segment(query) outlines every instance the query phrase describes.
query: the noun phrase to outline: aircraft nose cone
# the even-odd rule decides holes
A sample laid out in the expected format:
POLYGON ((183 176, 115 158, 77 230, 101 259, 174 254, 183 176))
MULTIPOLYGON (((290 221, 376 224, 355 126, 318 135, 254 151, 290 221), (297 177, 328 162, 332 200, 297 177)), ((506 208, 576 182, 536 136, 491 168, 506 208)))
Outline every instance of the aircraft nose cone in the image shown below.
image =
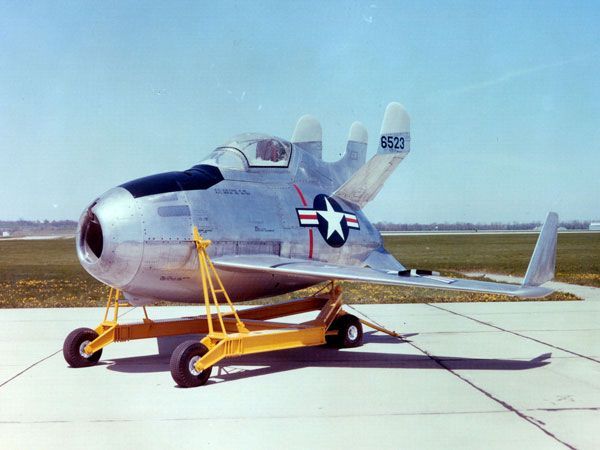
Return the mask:
POLYGON ((143 242, 142 225, 135 201, 132 195, 125 189, 118 187, 108 191, 100 197, 84 210, 79 221, 77 236, 77 253, 80 262, 87 272, 100 281, 113 287, 123 289, 135 276, 141 263, 143 242))

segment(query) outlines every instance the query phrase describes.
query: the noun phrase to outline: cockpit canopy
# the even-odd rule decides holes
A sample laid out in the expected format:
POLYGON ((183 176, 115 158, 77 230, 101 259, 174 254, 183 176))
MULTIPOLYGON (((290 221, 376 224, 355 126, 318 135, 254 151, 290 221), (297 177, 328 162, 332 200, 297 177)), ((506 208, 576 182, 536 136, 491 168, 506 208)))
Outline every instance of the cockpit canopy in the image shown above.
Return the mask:
POLYGON ((282 139, 271 136, 253 133, 246 133, 234 137, 230 141, 215 149, 202 164, 214 165, 223 168, 237 170, 245 170, 248 168, 284 168, 288 167, 291 155, 292 147, 291 143, 282 139))

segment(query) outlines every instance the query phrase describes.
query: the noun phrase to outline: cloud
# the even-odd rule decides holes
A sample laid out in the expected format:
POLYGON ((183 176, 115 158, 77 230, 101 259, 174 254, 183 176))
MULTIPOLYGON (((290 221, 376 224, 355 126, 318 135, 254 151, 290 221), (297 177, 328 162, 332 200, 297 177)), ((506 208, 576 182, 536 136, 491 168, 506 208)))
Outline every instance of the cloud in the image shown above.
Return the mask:
POLYGON ((563 60, 512 71, 506 73, 500 76, 454 89, 447 90, 446 93, 465 93, 484 89, 509 82, 515 79, 524 77, 534 73, 541 72, 558 67, 564 66, 576 62, 588 59, 591 55, 588 54, 563 60))

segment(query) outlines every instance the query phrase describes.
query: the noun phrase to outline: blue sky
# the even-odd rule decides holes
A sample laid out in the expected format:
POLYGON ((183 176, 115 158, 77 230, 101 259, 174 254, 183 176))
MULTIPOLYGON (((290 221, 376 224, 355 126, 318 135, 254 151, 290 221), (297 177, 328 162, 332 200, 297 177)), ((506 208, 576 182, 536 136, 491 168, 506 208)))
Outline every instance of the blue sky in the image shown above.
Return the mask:
POLYGON ((290 137, 298 117, 307 112, 320 118, 324 131, 325 159, 334 160, 344 149, 349 125, 360 119, 370 131, 370 152, 374 152, 382 114, 389 100, 403 103, 412 117, 412 151, 366 210, 371 219, 404 222, 542 220, 548 210, 556 210, 563 219, 600 219, 600 2, 409 2, 372 0, 364 2, 16 2, 0 0, 0 219, 76 219, 84 207, 100 193, 127 180, 157 172, 186 169, 230 136, 248 130, 290 137))

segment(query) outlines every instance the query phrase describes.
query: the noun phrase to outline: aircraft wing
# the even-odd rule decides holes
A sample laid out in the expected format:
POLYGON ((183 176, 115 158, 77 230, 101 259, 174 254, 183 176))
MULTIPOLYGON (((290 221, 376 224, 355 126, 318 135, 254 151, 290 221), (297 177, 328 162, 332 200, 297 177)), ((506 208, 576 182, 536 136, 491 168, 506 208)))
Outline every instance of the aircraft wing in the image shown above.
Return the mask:
POLYGON ((212 259, 214 264, 219 269, 241 272, 266 272, 313 279, 319 281, 339 280, 379 284, 475 292, 499 294, 528 298, 536 298, 546 296, 554 291, 538 286, 525 286, 465 279, 444 277, 433 275, 422 275, 412 271, 382 271, 364 267, 347 266, 337 265, 315 261, 297 260, 267 255, 254 255, 250 256, 226 256, 212 259))
POLYGON ((551 294, 553 290, 539 286, 553 278, 555 269, 556 247, 558 216, 554 213, 549 213, 537 242, 522 285, 518 285, 438 276, 426 271, 394 270, 386 270, 355 266, 345 266, 311 260, 291 259, 270 255, 224 256, 213 259, 214 265, 222 270, 230 270, 238 272, 266 272, 312 279, 316 282, 321 281, 340 280, 402 286, 499 294, 525 298, 538 298, 551 294))

